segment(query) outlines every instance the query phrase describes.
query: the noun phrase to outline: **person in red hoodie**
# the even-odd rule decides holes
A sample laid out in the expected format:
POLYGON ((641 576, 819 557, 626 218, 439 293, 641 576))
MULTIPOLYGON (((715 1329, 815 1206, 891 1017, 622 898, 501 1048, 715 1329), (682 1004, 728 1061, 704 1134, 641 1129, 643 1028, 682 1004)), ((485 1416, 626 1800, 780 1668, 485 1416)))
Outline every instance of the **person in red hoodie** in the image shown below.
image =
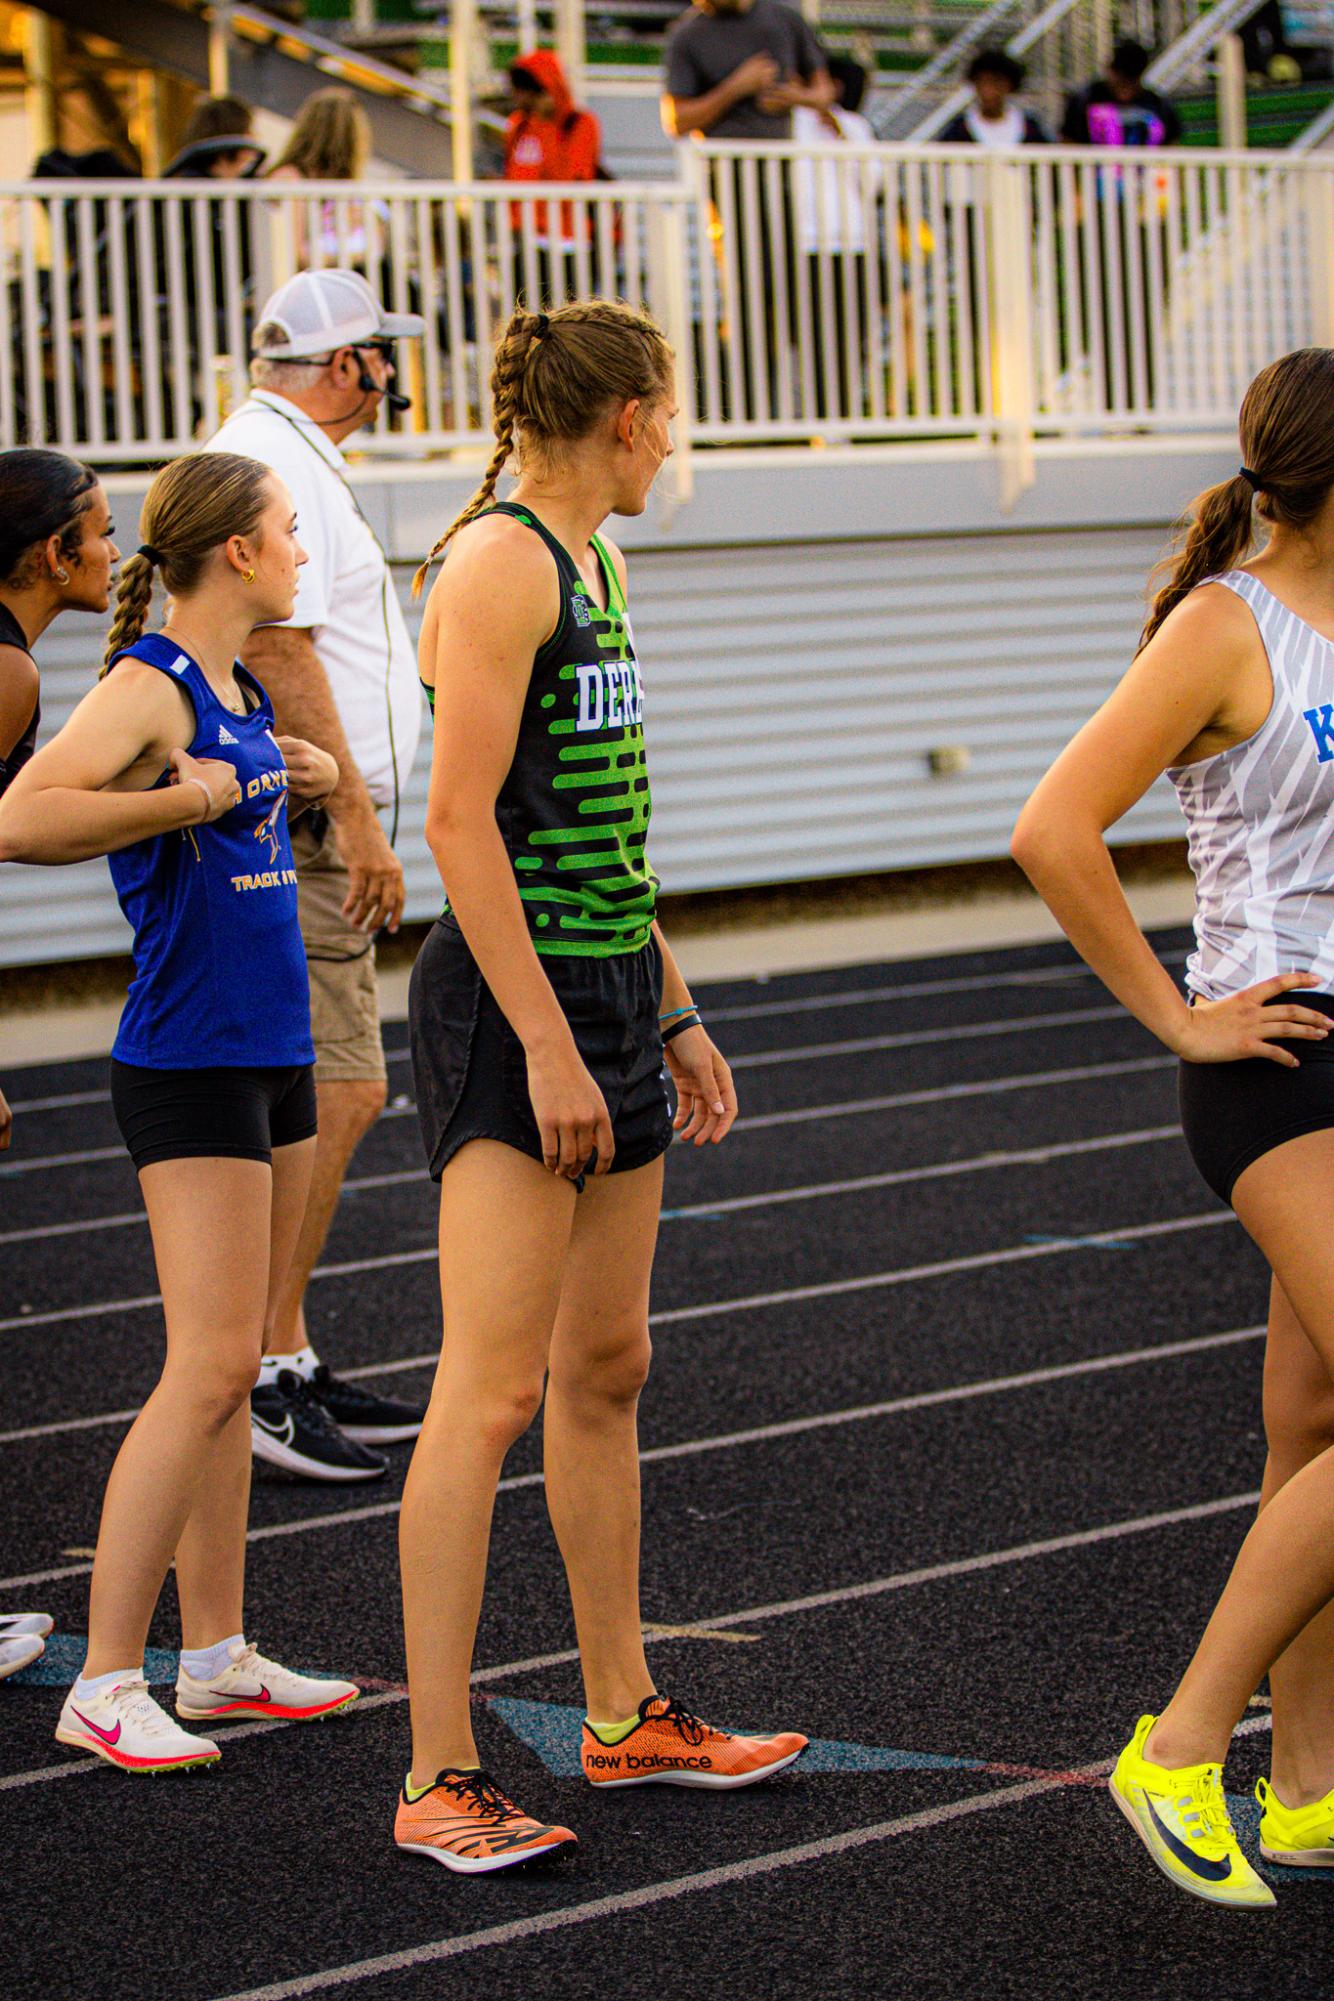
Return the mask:
MULTIPOLYGON (((558 54, 539 48, 521 57, 509 70, 513 107, 507 126, 503 175, 508 181, 538 183, 593 181, 603 177, 600 167, 601 131, 596 115, 576 105, 558 54)), ((560 203, 558 217, 546 202, 513 203, 511 213, 516 234, 530 217, 537 254, 526 259, 522 247, 516 246, 515 291, 527 297, 530 307, 563 302, 574 280, 572 257, 579 229, 571 202, 560 203)), ((583 224, 584 238, 592 237, 591 225, 583 224)))

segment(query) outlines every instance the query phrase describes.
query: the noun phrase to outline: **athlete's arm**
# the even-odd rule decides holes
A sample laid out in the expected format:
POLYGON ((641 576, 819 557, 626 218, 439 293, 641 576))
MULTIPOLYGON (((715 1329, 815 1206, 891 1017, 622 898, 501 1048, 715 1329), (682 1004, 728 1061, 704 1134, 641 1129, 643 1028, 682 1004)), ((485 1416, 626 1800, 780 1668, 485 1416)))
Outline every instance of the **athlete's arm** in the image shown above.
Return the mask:
MULTIPOLYGON (((697 1145, 720 1142, 731 1128, 737 1116, 737 1101, 730 1068, 702 1024, 675 1035, 664 1046, 664 1056, 677 1091, 677 1108, 673 1124, 681 1138, 697 1145)), ((662 956, 664 969, 662 1013, 666 1015, 693 1004, 689 989, 657 920, 652 928, 662 956)))
POLYGON ((615 1148, 605 1103, 584 1063, 530 938, 512 867, 496 819, 496 801, 513 761, 533 660, 560 616, 559 584, 552 558, 536 535, 504 516, 471 524, 460 533, 431 591, 421 636, 421 673, 436 695, 433 752, 425 831, 455 915, 487 984, 525 1049, 530 1094, 548 1169, 574 1179, 596 1147, 598 1174, 608 1169, 615 1148))
POLYGON ((1137 925, 1117 876, 1104 836, 1167 768, 1243 740, 1264 718, 1254 714, 1257 667, 1266 675, 1261 642, 1248 609, 1235 594, 1220 586, 1194 592, 1171 613, 1114 692, 1058 759, 1024 806, 1010 850, 1085 961, 1124 1006, 1176 1054, 1198 1062, 1262 1055, 1295 1068, 1297 1057, 1263 1039, 1270 1035, 1318 1039, 1329 1030, 1326 1017, 1298 1006, 1264 1007, 1267 997, 1312 983, 1299 969, 1219 1003, 1187 1003, 1137 925))
POLYGON ((181 690, 157 669, 125 662, 87 694, 59 733, 23 768, 0 801, 0 860, 59 865, 107 854, 154 835, 216 819, 241 797, 234 767, 225 761, 190 758, 185 748, 194 736, 193 710, 181 690), (169 766, 173 777, 169 787, 147 790, 169 766))
POLYGON ((39 691, 39 676, 37 668, 31 657, 14 646, 0 646, 0 763, 8 757, 22 738, 32 718, 39 691))
POLYGON ((392 932, 398 929, 405 901, 404 871, 382 827, 368 789, 350 750, 328 678, 309 628, 270 626, 255 629, 242 650, 243 665, 261 682, 273 702, 279 730, 325 749, 338 765, 338 780, 324 805, 334 823, 339 851, 349 874, 349 891, 342 910, 348 923, 371 933, 384 925, 392 932))

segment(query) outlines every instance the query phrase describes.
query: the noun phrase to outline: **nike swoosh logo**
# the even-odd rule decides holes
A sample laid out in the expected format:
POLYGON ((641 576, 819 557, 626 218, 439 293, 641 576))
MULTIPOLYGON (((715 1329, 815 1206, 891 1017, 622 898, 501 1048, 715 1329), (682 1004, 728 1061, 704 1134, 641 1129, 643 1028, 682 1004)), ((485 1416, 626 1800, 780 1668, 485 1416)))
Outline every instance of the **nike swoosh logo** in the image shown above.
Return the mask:
POLYGON ((110 1732, 97 1725, 75 1708, 73 1712, 85 1726, 107 1745, 114 1746, 119 1740, 121 1733, 121 1724, 118 1719, 114 1732, 110 1732))
POLYGON ((294 1434, 294 1422, 290 1413, 285 1415, 280 1426, 272 1424, 251 1409, 251 1421, 265 1433, 279 1442, 291 1444, 294 1434))
POLYGON ((1227 1881, 1233 1871, 1230 1859, 1211 1861, 1197 1854, 1166 1827, 1154 1808, 1151 1797, 1145 1792, 1145 1802, 1156 1830, 1170 1852, 1185 1866, 1202 1879, 1215 1882, 1227 1881))

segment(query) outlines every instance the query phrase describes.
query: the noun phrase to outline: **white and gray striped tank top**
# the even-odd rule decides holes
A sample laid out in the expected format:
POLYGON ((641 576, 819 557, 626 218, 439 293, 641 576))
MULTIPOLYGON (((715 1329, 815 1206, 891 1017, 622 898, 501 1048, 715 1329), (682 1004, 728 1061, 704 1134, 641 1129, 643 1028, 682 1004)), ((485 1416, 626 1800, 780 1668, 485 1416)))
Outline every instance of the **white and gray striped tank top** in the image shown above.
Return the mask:
POLYGON ((1186 979, 1191 992, 1217 1000, 1285 971, 1309 971, 1313 990, 1334 992, 1334 641, 1315 632, 1249 572, 1234 570, 1208 580, 1230 588, 1250 606, 1268 655, 1274 689, 1270 713, 1256 734, 1226 751, 1169 771, 1188 825, 1189 862, 1196 882, 1196 949, 1187 962, 1186 979))

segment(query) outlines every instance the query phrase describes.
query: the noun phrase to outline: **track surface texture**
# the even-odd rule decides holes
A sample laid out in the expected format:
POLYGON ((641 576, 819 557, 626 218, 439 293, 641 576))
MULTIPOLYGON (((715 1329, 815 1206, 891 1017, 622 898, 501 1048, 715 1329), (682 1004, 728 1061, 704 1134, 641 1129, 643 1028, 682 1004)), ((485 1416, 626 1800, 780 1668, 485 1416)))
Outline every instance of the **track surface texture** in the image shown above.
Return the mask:
MULTIPOLYGON (((1248 1522, 1263 1460, 1259 1394, 1267 1279, 1258 1255, 1198 1179, 1176 1128, 1174 1065, 1061 946, 717 985, 700 998, 736 1069, 744 1118, 722 1149, 672 1155, 654 1293, 655 1370, 643 1404, 645 1617, 669 1629, 649 1650, 660 1685, 712 1720, 750 1728, 800 1727, 817 1741, 806 1761, 765 1786, 729 1796, 661 1788, 595 1795, 571 1769, 580 1693, 568 1604, 541 1497, 539 1425, 508 1460, 476 1658, 482 1757, 530 1810, 575 1825, 580 1847, 568 1860, 467 1880, 395 1852, 389 1828, 408 1753, 394 1519, 407 1453, 376 1486, 338 1491, 256 1474, 247 1625, 267 1653, 362 1680, 358 1707, 324 1726, 236 1729, 218 1770, 136 1781, 61 1750, 51 1739, 63 1679, 78 1666, 101 1485, 130 1415, 155 1378, 161 1337, 148 1235, 96 1062, 42 1067, 7 1076, 17 1138, 1 1174, 0 1607, 48 1608, 58 1619, 47 1668, 0 1685, 6 1993, 114 2001, 201 2001, 309 1994, 445 2001, 488 1995, 674 1997, 1217 1995, 1235 2001, 1327 1991, 1333 1881, 1277 1870, 1278 1913, 1248 1918, 1194 1903, 1160 1879, 1114 1812, 1101 1778, 1141 1709, 1159 1706, 1186 1660, 1248 1522)), ((312 1335, 333 1366, 424 1395, 439 1331, 433 1192, 423 1173, 401 1024, 388 1029, 392 1108, 359 1153, 311 1302, 312 1335)), ((1268 1758, 1263 1698, 1235 1742, 1228 1791, 1247 1797, 1268 1758)), ((151 1633, 150 1671, 163 1680, 179 1635, 169 1587, 151 1633)), ((1175 932, 1154 941, 1174 967, 1187 941, 1175 932)))

